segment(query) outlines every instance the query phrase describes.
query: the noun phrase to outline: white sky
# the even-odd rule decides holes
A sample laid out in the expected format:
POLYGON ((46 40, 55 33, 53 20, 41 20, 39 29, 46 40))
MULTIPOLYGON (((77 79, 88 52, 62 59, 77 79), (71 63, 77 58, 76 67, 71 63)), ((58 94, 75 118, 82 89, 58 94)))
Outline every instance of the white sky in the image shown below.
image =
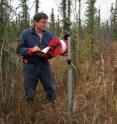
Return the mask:
MULTIPOLYGON (((39 11, 42 11, 48 14, 49 17, 52 9, 53 7, 54 9, 55 15, 57 18, 58 13, 60 16, 60 12, 58 11, 58 7, 60 7, 60 1, 62 0, 40 0, 40 7, 39 11)), ((111 4, 113 1, 115 4, 115 0, 97 0, 96 5, 96 6, 98 9, 100 5, 101 13, 101 17, 103 21, 109 18, 110 14, 110 10, 111 4)), ((30 12, 31 19, 33 17, 35 9, 34 7, 36 6, 34 5, 33 4, 35 0, 29 0, 29 4, 28 2, 29 8, 33 7, 32 8, 30 12)), ((85 16, 86 6, 85 2, 86 4, 86 0, 81 0, 82 4, 82 18, 86 17, 85 16)), ((19 3, 18 1, 20 0, 12 0, 12 3, 15 9, 18 5, 19 3)), ((71 0, 73 1, 75 0, 71 0)))

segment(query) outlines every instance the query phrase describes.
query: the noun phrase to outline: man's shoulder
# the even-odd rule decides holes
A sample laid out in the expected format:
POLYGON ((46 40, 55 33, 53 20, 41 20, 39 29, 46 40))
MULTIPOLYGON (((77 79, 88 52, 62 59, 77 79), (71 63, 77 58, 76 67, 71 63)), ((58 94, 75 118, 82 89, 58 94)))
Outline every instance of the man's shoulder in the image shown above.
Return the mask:
POLYGON ((53 33, 47 30, 46 29, 46 34, 49 36, 53 37, 54 36, 53 33))
POLYGON ((27 34, 32 32, 32 28, 28 28, 24 30, 23 29, 22 34, 27 34))

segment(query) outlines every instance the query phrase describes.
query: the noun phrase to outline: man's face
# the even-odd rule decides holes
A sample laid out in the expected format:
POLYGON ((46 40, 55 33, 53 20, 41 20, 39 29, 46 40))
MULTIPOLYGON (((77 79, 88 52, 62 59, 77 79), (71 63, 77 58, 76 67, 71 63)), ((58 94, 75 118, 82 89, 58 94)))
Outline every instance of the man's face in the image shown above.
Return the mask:
POLYGON ((35 21, 35 27, 40 30, 45 30, 47 25, 47 21, 49 20, 45 19, 42 19, 39 21, 35 21))

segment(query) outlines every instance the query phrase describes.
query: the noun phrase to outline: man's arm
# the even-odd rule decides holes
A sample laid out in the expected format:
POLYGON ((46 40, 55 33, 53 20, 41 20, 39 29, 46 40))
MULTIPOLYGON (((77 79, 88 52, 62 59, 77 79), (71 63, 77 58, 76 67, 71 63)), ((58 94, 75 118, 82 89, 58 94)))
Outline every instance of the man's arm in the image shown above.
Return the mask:
POLYGON ((20 40, 19 38, 20 41, 16 49, 16 53, 24 57, 28 56, 32 56, 33 54, 34 53, 41 50, 38 46, 36 46, 32 48, 28 48, 26 45, 25 40, 24 33, 23 31, 21 35, 20 36, 20 40))
POLYGON ((26 56, 31 56, 32 54, 31 50, 32 52, 32 48, 28 48, 26 45, 25 41, 24 32, 22 32, 19 39, 19 42, 16 49, 16 53, 20 55, 25 57, 26 56))

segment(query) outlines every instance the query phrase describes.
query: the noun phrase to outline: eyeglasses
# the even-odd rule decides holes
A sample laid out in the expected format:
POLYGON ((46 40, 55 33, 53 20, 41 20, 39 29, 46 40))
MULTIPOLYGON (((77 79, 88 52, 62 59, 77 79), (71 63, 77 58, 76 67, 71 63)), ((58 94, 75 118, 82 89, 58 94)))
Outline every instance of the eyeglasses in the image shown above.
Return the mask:
POLYGON ((46 24, 49 22, 47 21, 41 21, 38 23, 46 24))

